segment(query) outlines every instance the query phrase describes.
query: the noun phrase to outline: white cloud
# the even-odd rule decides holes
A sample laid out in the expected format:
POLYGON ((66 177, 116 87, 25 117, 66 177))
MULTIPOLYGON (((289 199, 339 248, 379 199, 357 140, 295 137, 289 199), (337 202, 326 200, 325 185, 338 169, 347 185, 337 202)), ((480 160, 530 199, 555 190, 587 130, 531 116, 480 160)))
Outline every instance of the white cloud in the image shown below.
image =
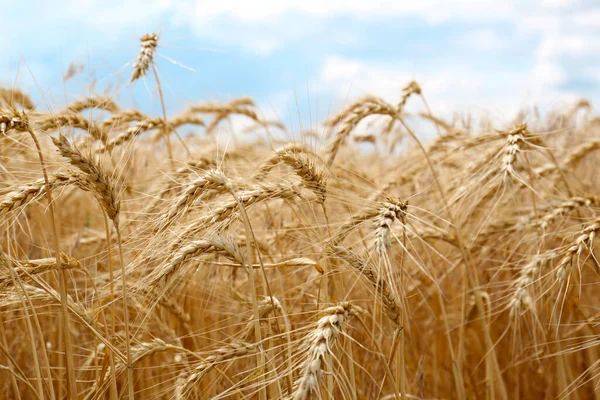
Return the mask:
MULTIPOLYGON (((67 27, 72 24, 85 27, 86 31, 81 39, 102 34, 105 41, 113 41, 125 34, 136 32, 158 30, 162 28, 180 25, 188 26, 200 36, 240 43, 245 47, 264 54, 275 49, 287 40, 308 36, 315 27, 305 21, 297 26, 289 25, 300 15, 310 18, 322 20, 339 15, 367 18, 398 16, 419 18, 433 24, 452 20, 463 21, 512 21, 520 15, 521 1, 469 0, 440 1, 436 0, 407 1, 385 0, 290 0, 282 1, 260 0, 222 0, 216 1, 194 0, 58 0, 49 7, 43 2, 28 7, 27 12, 29 24, 45 32, 42 36, 36 35, 35 39, 27 39, 18 34, 21 21, 17 18, 3 18, 3 32, 19 42, 25 41, 30 46, 46 46, 57 47, 63 44, 63 32, 73 37, 74 33, 56 27, 67 27), (233 21, 233 30, 230 25, 224 29, 218 26, 219 18, 227 18, 233 21), (285 23, 279 22, 285 16, 285 23)), ((13 2, 8 11, 17 15, 24 12, 24 3, 13 2)))
POLYGON ((326 17, 335 14, 344 14, 365 17, 399 15, 417 15, 433 22, 439 22, 453 18, 476 19, 474 18, 495 19, 509 16, 521 4, 517 1, 509 2, 501 2, 490 0, 461 0, 449 1, 423 0, 416 2, 411 1, 377 0, 368 1, 360 0, 292 0, 282 1, 260 0, 251 1, 239 0, 222 0, 209 2, 201 1, 196 2, 194 18, 205 21, 218 16, 229 15, 240 21, 249 22, 263 22, 280 16, 286 13, 302 13, 318 17, 326 17))
POLYGON ((58 7, 52 7, 57 11, 52 18, 77 21, 83 23, 99 32, 115 34, 129 30, 133 27, 141 27, 146 26, 151 30, 157 29, 155 25, 164 23, 163 16, 177 6, 177 2, 172 0, 128 0, 122 1, 110 0, 106 1, 98 0, 68 0, 64 6, 58 7))
MULTIPOLYGON (((536 105, 547 111, 557 106, 557 99, 569 102, 578 97, 570 92, 553 90, 552 85, 561 82, 565 77, 564 72, 554 65, 537 64, 529 70, 517 71, 505 71, 500 64, 496 70, 477 71, 466 65, 441 65, 417 71, 401 64, 386 64, 347 59, 337 56, 330 56, 325 60, 319 79, 319 86, 324 91, 328 91, 337 101, 337 107, 347 103, 349 99, 368 94, 379 96, 393 103, 400 98, 402 88, 413 78, 420 84, 427 99, 435 113, 449 117, 455 112, 471 113, 477 116, 490 115, 497 117, 502 121, 509 122, 521 108, 536 105)), ((410 102, 409 108, 416 103, 410 102)), ((420 102, 416 100, 418 107, 420 102)))
MULTIPOLYGON (((314 31, 314 23, 307 23, 306 17, 314 22, 341 15, 364 19, 386 17, 416 18, 431 24, 454 21, 458 24, 466 22, 507 22, 517 24, 522 32, 540 33, 565 31, 563 0, 547 0, 543 2, 511 0, 504 1, 490 0, 459 0, 447 1, 431 0, 409 1, 385 0, 287 0, 283 1, 261 0, 217 0, 58 0, 50 6, 39 0, 26 10, 23 3, 12 1, 8 7, 8 13, 16 15, 27 11, 29 24, 45 34, 28 39, 19 34, 21 20, 17 18, 3 18, 3 34, 8 36, 17 43, 25 43, 29 46, 50 47, 65 46, 64 37, 77 37, 80 41, 102 34, 105 41, 114 41, 126 35, 147 31, 166 29, 182 25, 189 27, 199 36, 225 42, 236 43, 249 50, 263 55, 268 54, 291 40, 308 36, 314 31), (71 24, 82 25, 89 34, 80 36, 59 27, 67 27, 71 24), (232 22, 225 27, 219 25, 222 17, 232 22), (300 24, 293 24, 301 15, 305 17, 300 24)), ((473 46, 483 49, 498 46, 502 39, 490 30, 474 31, 471 39, 473 46)), ((589 12, 574 14, 569 25, 586 24, 590 27, 599 26, 600 10, 590 8, 589 12)), ((342 34, 338 39, 355 43, 358 38, 342 34)))
POLYGON ((564 82, 567 77, 565 73, 561 67, 554 63, 548 62, 537 62, 532 71, 532 78, 539 86, 546 85, 558 85, 564 82))
POLYGON ((555 8, 559 9, 567 6, 570 4, 572 4, 572 0, 543 0, 539 3, 541 3, 542 7, 555 8))
POLYGON ((575 24, 581 27, 598 29, 600 26, 600 8, 595 10, 591 10, 586 12, 577 13, 573 16, 573 20, 575 24))
POLYGON ((543 39, 537 50, 538 57, 545 58, 551 58, 561 56, 572 56, 570 57, 584 56, 592 54, 600 54, 600 39, 594 34, 590 32, 584 33, 577 33, 550 35, 543 39))
POLYGON ((497 51, 506 47, 507 41, 502 38, 499 34, 489 29, 476 29, 468 33, 459 37, 456 44, 463 47, 467 47, 476 51, 485 52, 497 51))
POLYGON ((334 81, 347 80, 356 79, 356 78, 364 67, 359 61, 343 59, 342 57, 332 56, 325 60, 324 66, 321 75, 322 80, 327 83, 334 81))

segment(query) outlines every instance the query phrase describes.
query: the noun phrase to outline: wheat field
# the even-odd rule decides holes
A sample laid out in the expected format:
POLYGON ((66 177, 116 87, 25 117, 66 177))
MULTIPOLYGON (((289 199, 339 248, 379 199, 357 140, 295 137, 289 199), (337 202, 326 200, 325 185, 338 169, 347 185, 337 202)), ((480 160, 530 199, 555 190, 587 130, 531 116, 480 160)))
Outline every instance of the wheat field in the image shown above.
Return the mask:
POLYGON ((600 181, 597 173, 600 123, 586 100, 544 115, 522 112, 513 122, 446 120, 433 114, 418 83, 408 81, 397 105, 371 95, 351 102, 322 121, 319 130, 290 134, 282 123, 265 119, 251 97, 195 104, 179 115, 167 116, 153 55, 160 42, 156 33, 142 36, 140 53, 131 71, 130 86, 143 81, 156 86, 163 105, 160 116, 121 107, 110 94, 83 96, 63 109, 44 111, 17 87, 0 90, 0 399, 501 399, 600 399, 600 293, 600 265, 593 246, 600 227, 600 181), (233 117, 246 119, 249 130, 229 133, 236 139, 223 146, 217 132, 233 117), (404 112, 410 101, 423 105, 420 113, 404 112), (435 132, 429 140, 421 130, 435 132))

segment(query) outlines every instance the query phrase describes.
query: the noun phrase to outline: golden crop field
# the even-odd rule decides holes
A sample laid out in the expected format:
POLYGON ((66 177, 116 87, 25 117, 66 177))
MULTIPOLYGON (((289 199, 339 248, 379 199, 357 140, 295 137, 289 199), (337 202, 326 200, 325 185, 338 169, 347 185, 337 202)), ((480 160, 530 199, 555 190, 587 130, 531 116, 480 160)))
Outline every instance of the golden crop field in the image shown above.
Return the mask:
MULTIPOLYGON (((600 264, 595 255, 595 238, 600 229, 599 175, 600 123, 586 100, 544 115, 523 113, 509 125, 486 119, 472 124, 435 115, 427 105, 426 95, 415 81, 407 82, 398 105, 374 96, 358 98, 325 118, 318 130, 291 134, 281 122, 267 120, 250 97, 195 104, 180 115, 149 115, 139 110, 122 108, 110 93, 85 95, 63 109, 44 111, 17 87, 0 89, 0 397, 4 399, 441 399, 600 399, 600 264), (236 139, 223 146, 215 132, 233 116, 249 121, 250 131, 229 133, 236 139), (421 103, 421 113, 405 113, 406 103, 421 103), (423 128, 435 134, 425 139, 423 128)), ((143 79, 157 87, 162 101, 162 88, 153 59, 160 38, 153 33, 142 37, 140 52, 131 72, 130 84, 143 79)))

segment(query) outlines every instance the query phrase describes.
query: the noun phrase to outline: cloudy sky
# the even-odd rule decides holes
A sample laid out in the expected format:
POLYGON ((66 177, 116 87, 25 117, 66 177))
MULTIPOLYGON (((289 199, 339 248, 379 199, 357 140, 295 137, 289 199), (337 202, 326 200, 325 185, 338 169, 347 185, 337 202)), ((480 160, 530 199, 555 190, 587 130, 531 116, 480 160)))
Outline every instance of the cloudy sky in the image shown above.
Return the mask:
POLYGON ((169 111, 175 112, 191 102, 207 100, 225 100, 234 96, 246 95, 255 98, 268 116, 276 116, 287 123, 310 122, 328 115, 353 98, 367 93, 381 96, 391 101, 397 100, 404 85, 414 78, 420 83, 435 114, 450 115, 453 111, 489 115, 506 122, 522 107, 537 105, 544 112, 584 97, 600 105, 600 1, 469 0, 438 1, 370 0, 217 0, 57 0, 51 3, 39 0, 2 0, 0 83, 10 85, 16 83, 34 93, 41 106, 54 106, 89 90, 90 82, 97 81, 97 88, 119 88, 121 99, 154 111, 158 102, 152 81, 129 86, 130 64, 136 57, 139 37, 146 32, 157 32, 160 36, 158 67, 165 89, 169 111), (63 85, 62 76, 71 62, 89 66, 75 81, 63 85))

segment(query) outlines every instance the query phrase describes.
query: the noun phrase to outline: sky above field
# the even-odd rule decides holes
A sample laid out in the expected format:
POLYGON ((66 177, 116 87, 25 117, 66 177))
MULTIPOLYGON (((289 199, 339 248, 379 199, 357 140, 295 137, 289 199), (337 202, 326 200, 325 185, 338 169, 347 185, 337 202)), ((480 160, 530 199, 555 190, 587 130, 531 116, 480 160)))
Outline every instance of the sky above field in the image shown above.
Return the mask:
POLYGON ((5 85, 17 84, 35 93, 40 105, 53 107, 90 90, 90 82, 96 81, 98 91, 108 87, 121 90, 119 98, 150 110, 157 110, 158 99, 153 81, 127 85, 142 33, 157 32, 160 36, 157 64, 165 90, 169 112, 175 112, 193 101, 222 100, 244 95, 255 98, 265 113, 294 126, 312 124, 338 109, 351 99, 369 93, 394 101, 400 97, 402 87, 412 79, 419 81, 434 113, 449 116, 453 111, 489 115, 507 124, 519 108, 537 105, 543 113, 585 97, 600 105, 600 1, 531 1, 466 0, 452 1, 319 0, 257 1, 229 0, 57 0, 51 3, 38 0, 3 0, 0 69, 0 82, 5 85), (62 78, 70 63, 87 65, 81 75, 64 86, 62 78))

